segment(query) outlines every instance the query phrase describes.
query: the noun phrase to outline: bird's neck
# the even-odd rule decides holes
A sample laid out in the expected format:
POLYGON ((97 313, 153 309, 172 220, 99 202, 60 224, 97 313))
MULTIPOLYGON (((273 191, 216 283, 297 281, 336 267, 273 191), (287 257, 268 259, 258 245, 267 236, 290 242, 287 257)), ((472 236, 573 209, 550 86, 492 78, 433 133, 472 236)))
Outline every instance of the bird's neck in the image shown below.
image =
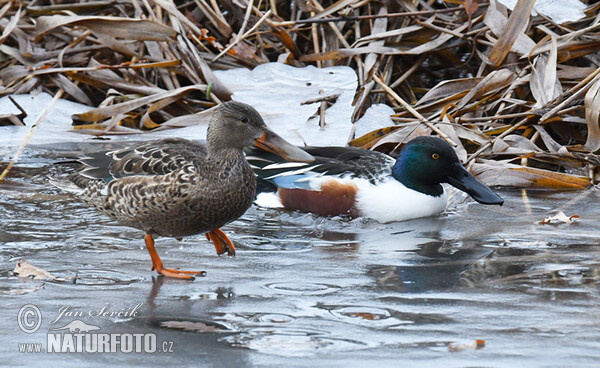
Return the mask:
POLYGON ((214 144, 207 143, 207 157, 209 160, 222 161, 240 160, 244 160, 243 150, 239 148, 231 147, 223 147, 222 145, 214 144))
POLYGON ((434 175, 428 175, 428 173, 424 172, 417 166, 411 163, 409 159, 401 156, 396 162, 392 170, 392 176, 406 187, 425 194, 437 197, 443 194, 444 192, 443 188, 439 182, 431 179, 434 175))

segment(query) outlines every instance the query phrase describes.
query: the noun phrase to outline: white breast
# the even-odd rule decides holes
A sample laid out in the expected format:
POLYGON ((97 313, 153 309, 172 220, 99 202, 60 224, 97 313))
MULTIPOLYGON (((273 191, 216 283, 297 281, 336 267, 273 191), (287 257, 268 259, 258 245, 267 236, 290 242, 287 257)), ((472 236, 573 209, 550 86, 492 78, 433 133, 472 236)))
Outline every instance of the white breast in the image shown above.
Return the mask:
POLYGON ((416 218, 432 216, 440 213, 445 210, 447 202, 446 192, 437 197, 431 196, 408 188, 398 181, 392 178, 388 178, 378 185, 374 185, 363 179, 353 179, 352 181, 358 186, 358 190, 356 198, 356 206, 359 210, 361 216, 368 217, 382 223, 397 221, 403 221, 416 218))

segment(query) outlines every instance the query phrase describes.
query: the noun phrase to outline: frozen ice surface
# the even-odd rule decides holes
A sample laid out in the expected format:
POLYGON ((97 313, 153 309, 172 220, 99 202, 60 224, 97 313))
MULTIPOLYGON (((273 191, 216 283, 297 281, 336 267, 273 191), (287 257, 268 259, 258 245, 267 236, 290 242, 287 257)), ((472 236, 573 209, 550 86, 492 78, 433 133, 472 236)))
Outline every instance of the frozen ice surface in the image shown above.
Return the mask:
MULTIPOLYGON (((66 100, 57 100, 52 109, 47 116, 46 120, 39 124, 37 130, 32 137, 30 141, 31 144, 44 144, 61 142, 78 141, 88 138, 78 133, 67 131, 71 128, 71 115, 88 111, 91 107, 66 100)), ((6 147, 17 146, 20 144, 31 127, 47 105, 51 103, 53 97, 46 93, 40 93, 36 95, 26 94, 10 96, 26 111, 27 117, 23 120, 27 126, 4 126, 0 127, 0 146, 6 147)), ((0 98, 0 114, 21 113, 6 95, 5 97, 0 98)))
MULTIPOLYGON (((558 24, 573 21, 577 21, 585 16, 584 10, 587 6, 578 0, 537 0, 534 6, 533 15, 542 14, 558 24)), ((517 4, 518 0, 499 0, 500 3, 512 10, 517 4)))
MULTIPOLYGON (((92 107, 61 99, 52 107, 45 120, 41 122, 29 142, 32 145, 44 145, 69 142, 84 142, 92 140, 94 136, 73 131, 71 115, 89 111, 92 107)), ((47 105, 51 103, 53 97, 47 93, 14 95, 11 97, 27 112, 27 116, 24 120, 26 126, 0 126, 0 147, 8 148, 19 146, 35 121, 47 105)), ((181 128, 177 128, 137 134, 113 135, 107 136, 113 141, 132 141, 147 140, 171 137, 184 137, 190 139, 204 139, 206 135, 206 124, 181 128)), ((17 108, 7 96, 0 98, 0 114, 19 113, 17 108)))
POLYGON ((391 117, 395 112, 390 106, 383 104, 377 104, 371 106, 365 113, 356 123, 355 137, 359 137, 372 131, 394 125, 391 117))
POLYGON ((353 109, 352 102, 357 86, 357 76, 352 68, 339 66, 320 69, 312 66, 298 68, 278 63, 261 64, 252 70, 244 69, 235 69, 215 72, 216 76, 234 92, 233 99, 252 105, 258 110, 271 128, 286 139, 295 144, 322 145, 345 145, 352 131, 351 116, 353 109), (305 102, 332 95, 339 95, 336 102, 326 110, 324 130, 320 128, 318 114, 320 103, 301 104, 305 102))

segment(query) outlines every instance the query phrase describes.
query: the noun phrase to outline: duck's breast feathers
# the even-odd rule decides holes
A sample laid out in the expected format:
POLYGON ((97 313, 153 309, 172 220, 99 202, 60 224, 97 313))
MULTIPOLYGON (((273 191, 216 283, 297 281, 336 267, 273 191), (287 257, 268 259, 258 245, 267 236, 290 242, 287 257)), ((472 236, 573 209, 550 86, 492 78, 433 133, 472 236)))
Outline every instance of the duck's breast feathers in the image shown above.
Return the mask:
POLYGON ((309 181, 325 176, 362 178, 374 182, 390 176, 392 167, 394 163, 394 159, 382 153, 351 147, 307 147, 303 150, 315 157, 315 161, 311 163, 287 162, 278 156, 256 148, 247 150, 247 159, 256 173, 261 179, 266 180, 281 188, 294 189, 310 189, 309 181))
POLYGON ((149 176, 164 175, 179 170, 188 165, 197 165, 206 157, 206 147, 202 144, 183 139, 164 139, 164 140, 148 142, 114 151, 92 153, 79 160, 86 166, 80 174, 85 177, 93 179, 101 179, 108 182, 114 179, 130 176, 141 175, 149 176))
POLYGON ((357 186, 356 203, 355 205, 360 216, 371 218, 381 223, 385 223, 397 221, 403 221, 417 218, 433 216, 444 211, 447 203, 447 197, 444 190, 440 196, 427 195, 409 188, 393 178, 390 177, 375 185, 365 180, 355 178, 354 182, 357 186))

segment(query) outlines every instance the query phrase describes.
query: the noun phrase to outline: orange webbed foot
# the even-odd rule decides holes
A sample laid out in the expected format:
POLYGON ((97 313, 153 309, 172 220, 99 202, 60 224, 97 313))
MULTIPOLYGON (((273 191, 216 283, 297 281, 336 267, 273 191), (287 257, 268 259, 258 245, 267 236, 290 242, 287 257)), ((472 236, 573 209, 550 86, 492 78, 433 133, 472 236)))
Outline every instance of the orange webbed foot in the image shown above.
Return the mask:
POLYGON ((223 231, 217 228, 212 230, 206 234, 207 239, 212 241, 215 247, 217 254, 220 255, 226 253, 230 256, 235 256, 235 247, 231 241, 226 235, 223 231))
POLYGON ((160 274, 166 277, 178 278, 179 279, 193 280, 195 278, 192 276, 203 276, 207 273, 204 271, 189 271, 176 269, 172 269, 164 268, 161 260, 154 246, 154 240, 150 234, 146 234, 145 238, 146 246, 151 257, 152 261, 152 265, 151 270, 156 270, 160 274))
POLYGON ((203 271, 191 271, 175 269, 170 269, 160 267, 162 268, 157 268, 157 272, 162 276, 182 279, 193 280, 195 276, 205 276, 207 272, 203 271))

